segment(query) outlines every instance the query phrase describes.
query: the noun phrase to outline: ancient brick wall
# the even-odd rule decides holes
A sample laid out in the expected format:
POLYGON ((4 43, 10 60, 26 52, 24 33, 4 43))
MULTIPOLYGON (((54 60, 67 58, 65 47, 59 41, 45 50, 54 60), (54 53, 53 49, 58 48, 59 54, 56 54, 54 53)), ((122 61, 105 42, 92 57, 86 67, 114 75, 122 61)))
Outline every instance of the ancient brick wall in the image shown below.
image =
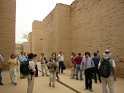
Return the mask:
POLYGON ((65 64, 68 64, 70 61, 71 44, 71 39, 70 24, 70 6, 61 4, 57 4, 54 10, 52 11, 51 12, 43 21, 43 30, 42 28, 43 36, 43 51, 46 55, 47 57, 51 57, 50 56, 52 52, 56 52, 58 54, 61 50, 64 54, 65 58, 65 64))
POLYGON ((41 44, 42 46, 41 41, 42 43, 41 38, 42 32, 41 31, 42 27, 41 29, 42 23, 43 22, 35 20, 33 23, 32 28, 32 52, 37 54, 39 59, 42 49, 41 44))
POLYGON ((115 58, 118 71, 117 71, 119 74, 124 76, 124 44, 122 43, 124 40, 124 36, 123 38, 124 33, 123 28, 124 30, 124 0, 74 0, 76 1, 72 3, 71 8, 71 22, 72 40, 72 50, 76 52, 80 52, 84 53, 85 51, 89 51, 92 53, 97 50, 100 50, 101 53, 101 55, 104 50, 104 49, 109 48, 112 53, 114 58, 115 58))
POLYGON ((29 51, 28 46, 28 42, 24 42, 22 43, 23 49, 23 51, 28 52, 29 51))
POLYGON ((124 26, 124 0, 75 0, 70 6, 62 4, 57 4, 55 8, 49 13, 43 21, 42 24, 41 34, 40 35, 42 43, 41 45, 44 53, 45 53, 48 58, 52 52, 56 52, 58 55, 59 51, 63 51, 63 52, 65 56, 65 61, 66 65, 68 65, 70 61, 70 56, 72 51, 77 53, 80 52, 84 54, 85 51, 88 51, 92 53, 96 51, 96 50, 100 50, 100 52, 101 56, 105 49, 110 49, 116 62, 117 68, 117 73, 122 77, 124 77, 124 56, 123 58, 124 52, 124 45, 123 43, 124 39, 123 34, 124 36, 124 30, 123 32, 124 26))
POLYGON ((21 44, 16 44, 15 49, 15 54, 18 55, 19 55, 22 50, 23 52, 23 45, 21 44))
POLYGON ((65 60, 65 64, 68 65, 69 65, 70 61, 70 59, 72 48, 71 41, 72 43, 71 39, 72 41, 71 37, 70 22, 70 6, 61 4, 57 4, 56 9, 56 26, 57 24, 56 31, 57 29, 56 34, 56 43, 57 47, 56 45, 57 52, 58 54, 61 50, 63 52, 65 60))
POLYGON ((31 31, 28 35, 28 52, 32 52, 32 33, 31 31))
POLYGON ((0 53, 2 53, 5 59, 6 62, 10 56, 11 53, 15 53, 15 18, 16 4, 16 0, 0 0, 0 53))
POLYGON ((48 14, 48 15, 43 21, 43 27, 42 31, 43 35, 42 35, 43 49, 43 54, 44 52, 46 56, 49 57, 50 57, 51 52, 56 51, 56 47, 55 49, 56 45, 56 38, 55 40, 56 36, 55 25, 53 25, 55 20, 53 19, 54 17, 54 9, 52 12, 48 14))

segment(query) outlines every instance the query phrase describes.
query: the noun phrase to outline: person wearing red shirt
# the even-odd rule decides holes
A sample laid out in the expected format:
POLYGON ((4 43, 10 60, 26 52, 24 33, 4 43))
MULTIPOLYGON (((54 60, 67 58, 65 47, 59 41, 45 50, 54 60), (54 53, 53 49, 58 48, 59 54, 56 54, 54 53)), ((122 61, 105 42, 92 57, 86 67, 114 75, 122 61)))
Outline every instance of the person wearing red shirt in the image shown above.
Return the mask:
POLYGON ((78 53, 77 57, 75 58, 76 68, 76 80, 78 80, 78 74, 80 71, 80 80, 83 80, 82 75, 82 64, 81 66, 82 58, 81 53, 78 53))

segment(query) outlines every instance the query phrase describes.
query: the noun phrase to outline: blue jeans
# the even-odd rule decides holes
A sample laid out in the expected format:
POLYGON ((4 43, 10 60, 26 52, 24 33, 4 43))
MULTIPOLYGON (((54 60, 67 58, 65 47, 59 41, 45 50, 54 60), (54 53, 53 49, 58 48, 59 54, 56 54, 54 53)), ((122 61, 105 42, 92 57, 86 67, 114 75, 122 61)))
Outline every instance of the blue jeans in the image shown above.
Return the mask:
POLYGON ((78 79, 78 72, 80 72, 80 80, 84 79, 82 77, 82 70, 80 66, 80 64, 76 64, 76 79, 78 79))

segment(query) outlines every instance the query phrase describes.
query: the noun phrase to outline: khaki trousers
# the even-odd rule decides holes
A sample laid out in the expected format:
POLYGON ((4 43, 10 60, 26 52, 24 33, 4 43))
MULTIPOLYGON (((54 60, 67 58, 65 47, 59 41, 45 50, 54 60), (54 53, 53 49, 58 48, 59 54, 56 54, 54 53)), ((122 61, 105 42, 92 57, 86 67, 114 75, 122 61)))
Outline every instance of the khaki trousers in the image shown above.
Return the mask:
POLYGON ((33 93, 34 81, 34 76, 32 75, 33 76, 29 75, 27 77, 28 84, 27 93, 33 93))
POLYGON ((75 67, 73 65, 71 68, 71 78, 74 78, 75 72, 75 67))
POLYGON ((49 75, 48 74, 47 64, 46 63, 42 63, 44 64, 41 64, 41 68, 42 76, 44 75, 44 69, 45 71, 45 75, 49 75))
POLYGON ((16 69, 10 69, 10 78, 12 83, 17 83, 17 74, 16 69))
POLYGON ((108 85, 109 91, 109 93, 114 93, 114 77, 110 76, 107 78, 105 78, 101 77, 102 83, 102 93, 108 93, 107 89, 107 85, 108 85))
POLYGON ((49 78, 49 82, 50 86, 52 82, 52 86, 55 87, 55 82, 56 76, 56 72, 52 72, 52 74, 50 71, 49 75, 50 73, 49 78))

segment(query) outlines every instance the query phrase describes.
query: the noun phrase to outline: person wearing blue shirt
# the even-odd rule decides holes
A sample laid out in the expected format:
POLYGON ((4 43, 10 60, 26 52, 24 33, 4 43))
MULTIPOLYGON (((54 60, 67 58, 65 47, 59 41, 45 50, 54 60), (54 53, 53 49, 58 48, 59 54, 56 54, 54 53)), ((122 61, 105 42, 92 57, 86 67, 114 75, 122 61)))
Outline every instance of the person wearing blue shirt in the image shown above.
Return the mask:
POLYGON ((85 74, 85 90, 88 90, 88 88, 90 92, 93 92, 92 87, 92 74, 94 66, 94 63, 91 57, 89 56, 92 55, 88 52, 85 52, 85 58, 82 60, 83 62, 85 74))
POLYGON ((97 76, 98 74, 99 81, 101 84, 101 79, 100 74, 98 69, 98 65, 100 60, 100 58, 95 51, 94 56, 92 59, 94 63, 95 67, 94 72, 94 79, 96 84, 97 82, 97 76))
POLYGON ((25 55, 22 53, 24 53, 23 50, 19 56, 19 60, 20 62, 24 62, 28 60, 27 59, 25 55))
MULTIPOLYGON (((25 57, 23 50, 22 52, 21 50, 21 53, 18 58, 20 63, 20 68, 22 64, 27 61, 26 55, 25 57)), ((20 71, 20 79, 25 78, 20 71)))

